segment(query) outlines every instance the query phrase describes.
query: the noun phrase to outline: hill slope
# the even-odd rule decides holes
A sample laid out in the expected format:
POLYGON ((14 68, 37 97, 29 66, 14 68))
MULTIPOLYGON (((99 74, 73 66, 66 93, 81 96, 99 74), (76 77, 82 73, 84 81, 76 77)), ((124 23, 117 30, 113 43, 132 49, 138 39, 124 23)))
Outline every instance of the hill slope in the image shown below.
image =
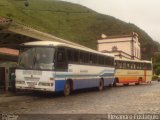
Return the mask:
POLYGON ((100 14, 85 7, 78 5, 60 1, 54 0, 28 0, 31 2, 30 3, 29 7, 25 7, 24 4, 24 0, 1 0, 0 3, 0 16, 8 17, 18 22, 23 23, 36 29, 53 34, 58 37, 64 38, 89 47, 95 49, 96 49, 96 45, 97 39, 99 39, 102 33, 103 33, 109 36, 112 35, 118 35, 129 34, 133 32, 134 31, 138 33, 142 49, 142 55, 144 59, 150 58, 153 50, 155 51, 159 50, 160 46, 157 42, 153 41, 151 37, 146 33, 142 30, 133 24, 127 23, 126 23, 115 18, 110 16, 100 14))

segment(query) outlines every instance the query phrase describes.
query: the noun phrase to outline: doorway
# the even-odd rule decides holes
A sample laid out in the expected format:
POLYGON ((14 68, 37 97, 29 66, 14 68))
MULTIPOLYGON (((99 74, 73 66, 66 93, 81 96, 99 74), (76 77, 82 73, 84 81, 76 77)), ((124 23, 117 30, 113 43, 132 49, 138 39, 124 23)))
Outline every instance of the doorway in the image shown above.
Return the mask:
POLYGON ((5 91, 5 68, 4 67, 0 67, 0 91, 5 91))

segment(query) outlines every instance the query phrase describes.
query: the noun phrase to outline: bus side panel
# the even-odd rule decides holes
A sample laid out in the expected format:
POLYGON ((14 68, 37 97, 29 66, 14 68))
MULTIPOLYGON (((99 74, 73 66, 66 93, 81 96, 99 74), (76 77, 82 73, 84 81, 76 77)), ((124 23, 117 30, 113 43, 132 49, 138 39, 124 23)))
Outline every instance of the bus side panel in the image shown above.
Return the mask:
POLYGON ((104 78, 104 86, 112 85, 114 82, 114 77, 112 78, 104 78))
POLYGON ((120 84, 121 83, 135 83, 139 81, 139 77, 140 78, 144 79, 144 70, 131 70, 117 69, 116 72, 115 77, 118 78, 120 84))
POLYGON ((94 78, 90 80, 89 80, 88 84, 90 88, 93 87, 97 87, 99 84, 99 79, 98 78, 94 78))
POLYGON ((151 82, 153 74, 152 75, 152 70, 147 70, 146 73, 146 82, 151 82))
POLYGON ((113 69, 112 73, 105 73, 100 77, 104 79, 104 86, 106 86, 110 85, 114 83, 114 71, 113 69))
POLYGON ((55 81, 55 91, 63 91, 65 86, 66 80, 72 80, 73 84, 73 90, 81 89, 86 88, 98 87, 99 86, 100 78, 103 78, 104 80, 104 86, 109 86, 107 85, 113 84, 114 80, 114 68, 100 67, 102 66, 96 67, 98 66, 81 65, 69 64, 68 72, 56 72, 55 81))
POLYGON ((87 88, 88 86, 88 80, 84 79, 85 80, 74 80, 73 84, 74 82, 73 87, 75 90, 78 89, 87 88))
MULTIPOLYGON (((87 88, 98 87, 99 85, 99 78, 94 78, 90 79, 83 79, 75 80, 73 81, 74 85, 73 83, 74 87, 73 85, 74 90, 79 89, 87 88)), ((114 76, 113 78, 104 78, 104 86, 107 86, 113 84, 114 80, 114 76)))
POLYGON ((99 83, 98 78, 90 78, 86 79, 88 78, 84 78, 82 79, 74 80, 73 84, 74 83, 73 89, 74 87, 75 91, 77 89, 89 88, 93 87, 97 87, 99 83))

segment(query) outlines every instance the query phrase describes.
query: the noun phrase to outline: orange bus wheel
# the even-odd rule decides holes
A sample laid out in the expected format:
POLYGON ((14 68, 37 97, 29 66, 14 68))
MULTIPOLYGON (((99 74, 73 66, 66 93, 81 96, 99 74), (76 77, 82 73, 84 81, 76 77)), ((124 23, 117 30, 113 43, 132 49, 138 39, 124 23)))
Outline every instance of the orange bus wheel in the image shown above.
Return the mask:
POLYGON ((122 85, 127 86, 130 85, 128 84, 130 83, 126 83, 122 85))
POLYGON ((140 84, 138 80, 138 83, 135 83, 135 85, 139 85, 140 84))

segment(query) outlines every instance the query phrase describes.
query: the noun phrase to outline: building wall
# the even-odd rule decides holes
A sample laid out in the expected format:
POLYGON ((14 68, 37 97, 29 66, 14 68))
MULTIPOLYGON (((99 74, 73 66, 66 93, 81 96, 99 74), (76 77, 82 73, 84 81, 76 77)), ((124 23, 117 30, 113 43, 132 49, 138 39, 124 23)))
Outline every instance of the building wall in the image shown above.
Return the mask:
POLYGON ((131 54, 131 38, 126 38, 128 39, 124 38, 126 39, 121 38, 123 39, 115 39, 103 40, 99 40, 98 43, 98 51, 102 51, 107 50, 108 51, 112 51, 113 46, 114 47, 117 47, 117 50, 120 50, 126 52, 127 54, 131 54))
POLYGON ((141 55, 140 44, 138 40, 138 35, 135 33, 131 34, 133 35, 119 36, 107 37, 100 40, 98 40, 97 46, 97 50, 101 52, 105 51, 109 51, 111 53, 113 52, 113 48, 116 48, 118 52, 119 51, 122 51, 130 55, 130 59, 141 59, 141 55))
POLYGON ((137 37, 132 39, 135 41, 133 41, 134 47, 134 56, 141 59, 141 55, 140 44, 137 37))
MULTIPOLYGON (((117 57, 119 59, 126 60, 131 59, 131 56, 128 54, 118 51, 119 52, 115 52, 111 53, 115 56, 115 60, 117 57)), ((138 58, 134 58, 136 60, 140 60, 138 58)))
POLYGON ((12 49, 8 48, 0 48, 0 53, 11 55, 18 56, 19 55, 19 51, 17 50, 12 49))

